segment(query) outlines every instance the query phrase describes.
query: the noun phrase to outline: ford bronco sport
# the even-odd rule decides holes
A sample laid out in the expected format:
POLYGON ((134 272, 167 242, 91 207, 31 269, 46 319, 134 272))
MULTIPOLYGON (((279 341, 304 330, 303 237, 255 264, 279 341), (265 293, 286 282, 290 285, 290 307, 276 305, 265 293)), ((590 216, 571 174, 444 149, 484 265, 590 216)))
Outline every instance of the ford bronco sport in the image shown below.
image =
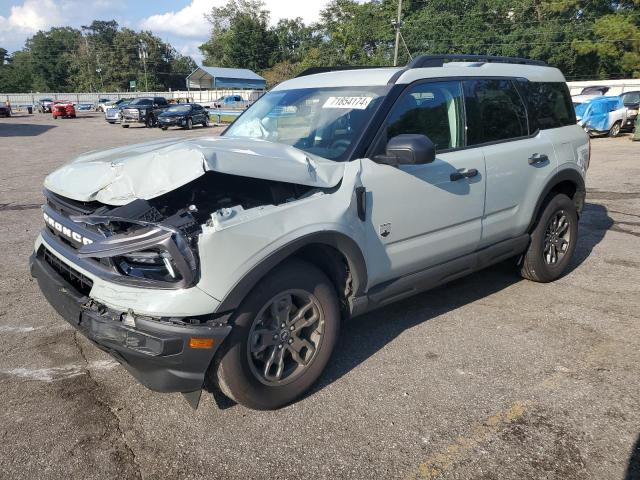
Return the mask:
POLYGON ((301 76, 278 85, 249 108, 220 137, 159 141, 89 153, 50 174, 45 181, 44 227, 36 241, 30 269, 47 299, 59 314, 101 348, 116 357, 143 385, 161 392, 182 392, 195 408, 204 384, 253 409, 274 409, 289 403, 306 391, 322 373, 335 347, 341 321, 512 258, 524 278, 539 282, 552 282, 566 270, 576 247, 579 215, 585 199, 585 177, 590 155, 587 135, 578 125, 562 72, 539 62, 513 58, 474 56, 421 56, 406 67, 344 70, 301 76))

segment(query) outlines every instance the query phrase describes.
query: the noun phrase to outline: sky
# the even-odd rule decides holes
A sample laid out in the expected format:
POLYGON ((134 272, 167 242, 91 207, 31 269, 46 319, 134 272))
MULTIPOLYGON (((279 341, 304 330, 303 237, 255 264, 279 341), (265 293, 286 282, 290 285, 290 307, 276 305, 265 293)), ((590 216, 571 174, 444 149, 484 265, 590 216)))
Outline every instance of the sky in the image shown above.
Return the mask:
MULTIPOLYGON (((11 52, 23 48, 25 40, 40 30, 46 30, 55 26, 70 26, 78 28, 82 25, 87 25, 93 20, 108 20, 115 19, 120 25, 138 30, 150 30, 164 40, 169 42, 182 54, 189 55, 200 65, 202 58, 197 47, 209 38, 209 25, 204 16, 212 7, 224 5, 227 0, 16 0, 0 0, 0 46, 11 52)), ((307 24, 316 21, 320 12, 330 0, 265 0, 266 8, 271 11, 271 21, 274 25, 279 19, 301 17, 307 24)))

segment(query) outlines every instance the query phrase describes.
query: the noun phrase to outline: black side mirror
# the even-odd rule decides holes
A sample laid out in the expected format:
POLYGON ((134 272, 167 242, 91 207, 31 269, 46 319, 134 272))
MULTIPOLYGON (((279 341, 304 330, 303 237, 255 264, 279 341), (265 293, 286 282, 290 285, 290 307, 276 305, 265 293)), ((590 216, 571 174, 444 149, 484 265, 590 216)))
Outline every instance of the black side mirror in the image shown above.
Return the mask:
POLYGON ((435 158, 435 147, 433 143, 427 136, 420 134, 401 134, 390 139, 387 143, 385 155, 376 157, 376 159, 388 164, 394 165, 409 164, 425 164, 433 162, 435 158))

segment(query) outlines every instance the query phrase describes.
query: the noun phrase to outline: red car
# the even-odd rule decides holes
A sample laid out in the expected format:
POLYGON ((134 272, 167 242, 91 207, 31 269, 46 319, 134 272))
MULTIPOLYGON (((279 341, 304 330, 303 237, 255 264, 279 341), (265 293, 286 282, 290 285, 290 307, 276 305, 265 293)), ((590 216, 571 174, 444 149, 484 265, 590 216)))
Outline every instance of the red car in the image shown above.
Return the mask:
POLYGON ((72 103, 68 101, 55 101, 52 106, 52 115, 55 120, 59 117, 70 118, 76 118, 76 112, 74 107, 72 103))

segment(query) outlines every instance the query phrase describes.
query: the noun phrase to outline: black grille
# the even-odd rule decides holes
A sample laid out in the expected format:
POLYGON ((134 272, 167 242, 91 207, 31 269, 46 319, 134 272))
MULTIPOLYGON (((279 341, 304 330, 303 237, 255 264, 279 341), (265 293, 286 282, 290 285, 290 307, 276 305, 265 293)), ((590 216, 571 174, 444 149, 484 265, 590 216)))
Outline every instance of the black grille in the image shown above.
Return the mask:
POLYGON ((47 204, 57 212, 63 214, 64 216, 79 215, 87 215, 95 213, 100 207, 104 207, 104 205, 98 202, 82 202, 63 197, 45 189, 44 194, 46 198, 47 204))
POLYGON ((92 280, 61 261, 46 248, 43 247, 42 257, 59 275, 73 286, 77 291, 83 295, 88 295, 90 292, 93 285, 92 280))

